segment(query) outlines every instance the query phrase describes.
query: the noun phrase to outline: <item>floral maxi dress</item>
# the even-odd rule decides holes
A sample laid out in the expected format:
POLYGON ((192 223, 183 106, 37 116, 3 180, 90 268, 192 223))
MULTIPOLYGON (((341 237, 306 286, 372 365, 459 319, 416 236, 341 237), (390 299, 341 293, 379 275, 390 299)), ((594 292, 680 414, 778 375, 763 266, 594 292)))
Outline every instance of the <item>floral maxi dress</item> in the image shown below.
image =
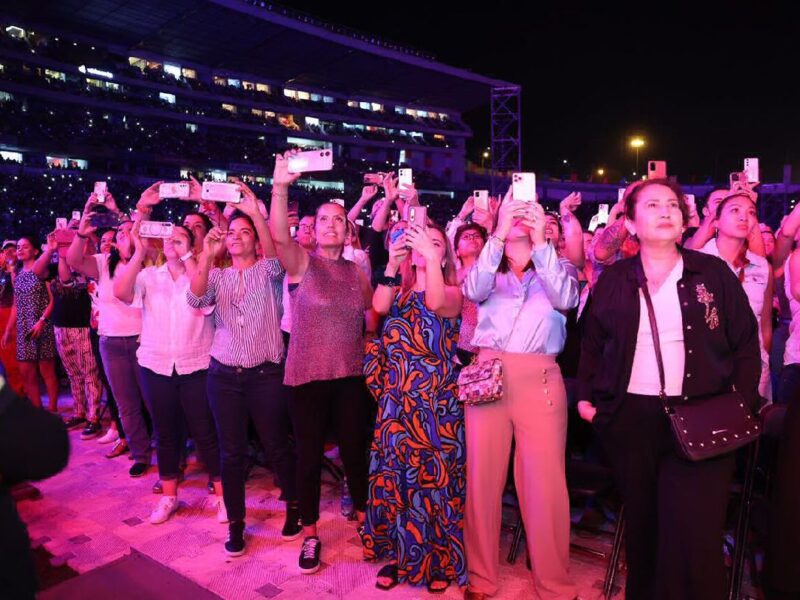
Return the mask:
POLYGON ((457 375, 454 364, 459 322, 437 316, 424 305, 424 293, 409 291, 396 296, 380 337, 372 346, 365 363, 367 385, 379 404, 370 456, 369 492, 364 537, 364 554, 367 559, 388 559, 397 562, 399 580, 418 585, 437 580, 455 581, 460 587, 467 584, 463 531, 465 499, 465 430, 463 409, 457 398, 457 375))

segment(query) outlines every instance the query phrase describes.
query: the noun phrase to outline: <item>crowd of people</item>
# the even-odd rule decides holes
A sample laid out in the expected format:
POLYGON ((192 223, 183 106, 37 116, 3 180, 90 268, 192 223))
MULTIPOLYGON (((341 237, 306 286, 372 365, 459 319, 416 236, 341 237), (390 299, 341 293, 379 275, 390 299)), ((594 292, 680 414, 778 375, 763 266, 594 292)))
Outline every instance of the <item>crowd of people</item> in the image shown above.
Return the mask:
POLYGON ((75 407, 65 426, 81 430, 80 439, 112 444, 108 458, 131 454, 130 477, 148 474, 155 448, 160 496, 149 519, 154 524, 181 517, 177 500, 190 437, 218 500, 215 518, 229 526, 224 552, 237 557, 247 550, 245 486, 249 443, 259 442, 286 504, 282 540, 303 539, 297 566, 306 575, 319 570, 325 533, 320 524, 320 481, 327 440, 337 443, 353 518, 367 560, 382 561, 375 586, 420 585, 437 594, 457 584, 469 600, 501 594, 499 551, 503 493, 511 470, 527 541, 535 594, 544 599, 575 600, 579 592, 570 571, 570 506, 565 465, 570 410, 589 422, 626 508, 627 599, 723 598, 726 588, 722 539, 736 453, 725 451, 700 461, 682 452, 667 417, 671 404, 702 403, 716 394, 735 393, 754 421, 773 404, 787 405, 782 446, 774 476, 773 531, 767 553, 766 597, 781 600, 800 592, 794 543, 800 536, 797 441, 800 355, 800 248, 800 207, 787 215, 778 233, 757 222, 757 190, 750 185, 714 190, 699 208, 668 178, 633 182, 596 231, 585 232, 577 215, 581 195, 569 194, 554 212, 509 190, 503 197, 470 197, 449 223, 415 219, 417 189, 381 172, 353 204, 330 201, 303 212, 293 200, 299 175, 287 169, 293 150, 276 156, 269 202, 240 180, 241 202, 224 205, 200 200, 200 183, 191 179, 189 197, 199 203, 162 240, 147 236, 142 225, 169 201, 160 199, 157 182, 140 194, 131 218, 111 194, 88 197, 80 218, 49 234, 44 245, 31 234, 4 241, 0 289, 1 358, 11 387, 41 407, 40 379, 45 383, 49 411, 57 410, 56 358, 60 358, 69 377, 75 407), (502 390, 476 401, 466 398, 460 376, 482 365, 502 390), (97 223, 106 212, 119 214, 119 225, 104 230, 97 223), (104 392, 112 423, 103 431, 104 392), (369 219, 356 225, 366 207, 369 219))

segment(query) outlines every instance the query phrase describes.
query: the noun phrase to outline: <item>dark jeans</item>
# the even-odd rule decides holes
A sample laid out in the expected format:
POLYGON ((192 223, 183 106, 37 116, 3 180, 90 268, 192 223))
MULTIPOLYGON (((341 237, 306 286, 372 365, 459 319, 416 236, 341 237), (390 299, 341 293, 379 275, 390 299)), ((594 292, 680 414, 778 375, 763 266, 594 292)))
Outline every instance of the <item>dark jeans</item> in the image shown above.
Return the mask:
POLYGON ((322 461, 328 426, 332 423, 347 479, 348 486, 356 511, 364 511, 366 507, 368 467, 367 449, 369 434, 365 426, 370 414, 370 397, 362 377, 352 377, 333 380, 312 382, 294 387, 290 411, 297 447, 297 489, 302 523, 306 526, 314 525, 319 519, 320 488, 322 461))
POLYGON ((145 416, 149 407, 145 409, 142 391, 141 372, 136 356, 138 345, 138 336, 120 337, 101 336, 100 345, 103 367, 117 403, 132 457, 135 462, 149 464, 151 453, 151 442, 145 416))
POLYGON ((189 431, 196 444, 200 457, 205 464, 211 480, 220 481, 220 454, 214 420, 210 408, 207 395, 207 370, 180 375, 173 371, 173 375, 169 377, 158 374, 142 366, 143 392, 152 411, 159 475, 162 480, 176 480, 180 473, 180 463, 185 447, 184 420, 188 427, 189 431))
POLYGON ((778 388, 778 393, 775 402, 778 404, 790 404, 793 398, 800 394, 800 364, 788 364, 783 367, 780 373, 778 388))
POLYGON ((229 518, 233 521, 243 520, 245 516, 245 484, 248 449, 248 415, 252 420, 269 462, 275 470, 282 493, 282 498, 288 502, 296 500, 295 477, 295 454, 289 438, 289 426, 288 405, 289 389, 283 385, 284 364, 267 363, 251 368, 228 367, 212 358, 208 376, 207 388, 212 412, 216 423, 221 455, 221 471, 224 499, 229 518))
POLYGON ((615 474, 625 506, 627 573, 626 600, 721 600, 725 597, 726 581, 722 550, 722 540, 729 488, 735 462, 733 453, 701 462, 691 462, 677 456, 668 420, 657 397, 627 395, 611 421, 596 428, 615 474))
POLYGON ((106 405, 110 411, 111 417, 116 426, 120 439, 125 439, 125 435, 124 428, 121 421, 118 408, 112 391, 106 375, 105 368, 103 364, 99 346, 100 342, 100 338, 95 329, 90 328, 90 339, 93 353, 99 367, 100 376, 102 381, 106 396, 106 405))

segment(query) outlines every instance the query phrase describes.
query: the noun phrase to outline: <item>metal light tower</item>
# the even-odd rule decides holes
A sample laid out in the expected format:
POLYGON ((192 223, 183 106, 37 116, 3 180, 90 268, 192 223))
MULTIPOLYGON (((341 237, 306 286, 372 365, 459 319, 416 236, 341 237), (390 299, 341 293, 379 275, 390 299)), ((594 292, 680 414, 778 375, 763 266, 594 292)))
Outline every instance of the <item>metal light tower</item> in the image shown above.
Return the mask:
POLYGON ((520 110, 521 86, 509 86, 491 88, 491 194, 496 195, 495 181, 496 171, 521 171, 521 121, 520 110))

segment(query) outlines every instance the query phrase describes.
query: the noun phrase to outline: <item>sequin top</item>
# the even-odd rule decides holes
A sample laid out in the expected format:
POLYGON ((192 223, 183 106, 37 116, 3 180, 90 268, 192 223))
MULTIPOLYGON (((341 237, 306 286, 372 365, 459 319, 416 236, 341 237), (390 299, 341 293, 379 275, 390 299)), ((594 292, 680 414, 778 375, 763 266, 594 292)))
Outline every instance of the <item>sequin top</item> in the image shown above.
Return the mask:
POLYGON ((291 334, 285 370, 285 385, 296 386, 313 381, 324 381, 362 375, 364 352, 363 338, 365 303, 362 291, 358 266, 346 259, 330 260, 311 254, 309 258, 308 268, 300 283, 296 287, 289 285, 292 308, 291 334))

